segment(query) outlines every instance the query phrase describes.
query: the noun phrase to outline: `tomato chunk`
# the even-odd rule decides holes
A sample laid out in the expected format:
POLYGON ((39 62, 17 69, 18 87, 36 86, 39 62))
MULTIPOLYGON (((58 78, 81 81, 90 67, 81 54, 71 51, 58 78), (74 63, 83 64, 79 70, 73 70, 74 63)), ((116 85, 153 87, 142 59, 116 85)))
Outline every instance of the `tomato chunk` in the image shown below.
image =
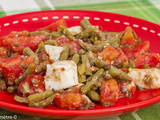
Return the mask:
POLYGON ((155 53, 148 53, 146 54, 145 54, 135 59, 134 61, 136 65, 136 68, 143 68, 144 65, 147 64, 150 66, 148 67, 157 67, 155 66, 160 67, 160 55, 159 55, 155 53))
POLYGON ((119 53, 118 58, 117 56, 116 60, 121 60, 121 63, 125 62, 129 59, 128 58, 122 50, 123 49, 119 48, 117 50, 119 53))
POLYGON ((113 104, 117 101, 118 97, 118 93, 119 91, 117 81, 115 79, 112 79, 102 82, 101 93, 100 94, 101 98, 100 103, 102 106, 108 106, 113 104))
POLYGON ((33 61, 34 57, 33 59, 33 56, 28 57, 26 56, 22 58, 20 55, 16 55, 18 56, 7 58, 3 58, 5 59, 0 58, 0 68, 2 68, 2 72, 7 82, 7 83, 11 83, 14 84, 16 78, 17 78, 22 74, 23 74, 25 70, 21 68, 22 63, 23 64, 28 65, 34 64, 33 61))
POLYGON ((116 58, 119 54, 119 52, 111 46, 108 46, 102 50, 102 52, 97 56, 100 58, 105 61, 110 61, 110 62, 116 58))
POLYGON ((30 91, 31 92, 26 95, 28 95, 36 93, 39 93, 45 91, 44 78, 44 76, 38 75, 31 75, 27 76, 23 82, 22 81, 18 88, 18 91, 21 93, 23 93, 23 86, 22 85, 27 82, 29 86, 30 91))
POLYGON ((63 108, 74 109, 78 108, 82 106, 82 99, 83 101, 82 96, 81 94, 73 93, 61 93, 63 94, 58 94, 54 100, 54 102, 58 107, 63 108))
POLYGON ((131 27, 126 27, 126 28, 122 37, 121 41, 121 45, 125 45, 126 44, 135 46, 137 43, 136 38, 135 40, 134 35, 131 27))
POLYGON ((58 47, 59 46, 65 43, 66 44, 70 46, 70 51, 76 51, 80 49, 81 48, 79 44, 78 40, 71 41, 68 39, 64 37, 59 37, 55 39, 54 39, 57 43, 58 47))
POLYGON ((134 59, 140 56, 145 53, 146 53, 146 52, 149 48, 149 43, 150 45, 149 41, 145 41, 139 44, 133 49, 125 48, 126 47, 121 47, 121 48, 125 54, 128 58, 129 59, 134 59))
POLYGON ((28 47, 34 51, 37 49, 39 42, 40 44, 43 40, 44 42, 46 38, 46 34, 42 34, 36 35, 26 36, 19 32, 14 32, 16 31, 12 32, 9 35, 1 37, 0 41, 0 45, 8 48, 15 52, 20 53, 18 54, 23 54, 23 49, 27 47, 28 47))
POLYGON ((43 28, 38 29, 38 31, 44 30, 57 31, 57 30, 60 25, 68 27, 67 26, 67 25, 64 19, 63 18, 59 20, 55 22, 54 22, 47 26, 43 28))

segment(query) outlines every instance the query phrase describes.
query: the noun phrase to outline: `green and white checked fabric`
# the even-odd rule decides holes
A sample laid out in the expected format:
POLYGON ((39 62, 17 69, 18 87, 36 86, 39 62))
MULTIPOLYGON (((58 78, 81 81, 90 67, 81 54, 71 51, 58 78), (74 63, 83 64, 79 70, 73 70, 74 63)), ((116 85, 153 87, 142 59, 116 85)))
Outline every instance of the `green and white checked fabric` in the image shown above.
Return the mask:
MULTIPOLYGON (((77 9, 90 10, 103 11, 115 13, 123 14, 136 17, 150 21, 155 23, 160 24, 160 0, 0 0, 0 17, 2 17, 8 15, 26 12, 34 11, 47 10, 68 9, 77 9)), ((138 111, 127 114, 122 115, 120 116, 116 116, 107 118, 93 119, 91 120, 160 120, 160 103, 156 104, 138 111)), ((11 116, 17 115, 17 119, 20 120, 52 120, 50 119, 40 118, 36 117, 28 116, 15 113, 0 109, 0 116, 6 115, 11 116)))

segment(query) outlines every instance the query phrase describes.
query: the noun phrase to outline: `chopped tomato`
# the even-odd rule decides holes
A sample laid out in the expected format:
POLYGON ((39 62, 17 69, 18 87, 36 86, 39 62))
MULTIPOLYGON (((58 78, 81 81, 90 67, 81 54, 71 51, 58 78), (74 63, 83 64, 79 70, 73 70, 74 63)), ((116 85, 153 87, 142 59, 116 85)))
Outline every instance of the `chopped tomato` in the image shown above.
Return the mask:
POLYGON ((100 58, 105 61, 110 61, 110 62, 116 58, 119 54, 119 52, 111 46, 107 46, 107 47, 102 50, 102 51, 98 56, 98 58, 100 58))
POLYGON ((121 63, 125 62, 129 59, 128 58, 124 53, 121 48, 118 48, 117 50, 119 53, 118 58, 117 56, 116 60, 121 60, 121 63))
POLYGON ((14 83, 15 79, 19 77, 20 75, 24 73, 25 70, 21 68, 21 65, 24 64, 29 65, 34 64, 33 61, 34 57, 32 56, 28 57, 26 56, 22 58, 20 55, 16 55, 18 56, 7 58, 3 58, 5 59, 0 58, 0 68, 2 68, 2 72, 8 84, 8 82, 15 84, 14 83))
POLYGON ((47 26, 43 28, 38 29, 38 31, 44 30, 57 31, 57 30, 60 25, 68 27, 67 26, 66 22, 63 18, 59 20, 55 22, 54 22, 47 26))
POLYGON ((125 54, 128 58, 129 59, 134 59, 140 56, 145 53, 146 53, 146 52, 149 48, 149 41, 145 41, 139 44, 133 49, 125 48, 126 47, 121 47, 121 48, 125 54))
POLYGON ((135 38, 131 27, 126 27, 126 28, 123 35, 121 39, 121 45, 125 45, 126 44, 135 46, 137 43, 136 39, 135 38))
POLYGON ((46 34, 42 34, 36 35, 26 36, 19 32, 11 32, 8 36, 4 36, 0 38, 0 45, 8 48, 15 52, 20 53, 18 54, 23 54, 23 49, 27 47, 28 47, 34 51, 37 49, 39 42, 40 44, 43 40, 44 42, 46 38, 46 34))
POLYGON ((100 102, 102 106, 108 106, 113 104, 117 101, 118 97, 118 93, 119 91, 117 81, 115 79, 112 79, 102 82, 102 86, 100 90, 101 90, 101 94, 100 92, 101 99, 100 102))
POLYGON ((132 97, 134 94, 136 90, 136 86, 131 84, 132 83, 126 82, 118 82, 119 93, 118 96, 119 98, 126 97, 132 97))
POLYGON ((73 93, 61 93, 63 94, 58 94, 54 100, 54 102, 58 107, 63 108, 74 109, 78 108, 82 106, 82 99, 83 101, 82 96, 81 94, 73 93))
POLYGON ((8 49, 3 47, 0 47, 0 57, 4 58, 8 56, 7 55, 8 49))
POLYGON ((65 43, 66 44, 70 46, 70 51, 76 51, 80 49, 81 48, 79 44, 79 41, 77 40, 71 41, 68 39, 64 37, 59 37, 53 40, 56 40, 58 46, 59 46, 65 43))
POLYGON ((143 68, 144 65, 147 64, 150 66, 148 67, 157 67, 155 66, 160 67, 160 55, 155 53, 148 53, 146 54, 145 54, 135 59, 134 61, 136 65, 136 68, 143 68))
POLYGON ((18 90, 20 93, 23 93, 23 86, 22 85, 27 82, 29 86, 30 91, 31 92, 26 95, 28 95, 36 93, 39 93, 45 91, 44 78, 44 76, 38 75, 30 75, 28 76, 27 76, 23 82, 19 85, 18 90))

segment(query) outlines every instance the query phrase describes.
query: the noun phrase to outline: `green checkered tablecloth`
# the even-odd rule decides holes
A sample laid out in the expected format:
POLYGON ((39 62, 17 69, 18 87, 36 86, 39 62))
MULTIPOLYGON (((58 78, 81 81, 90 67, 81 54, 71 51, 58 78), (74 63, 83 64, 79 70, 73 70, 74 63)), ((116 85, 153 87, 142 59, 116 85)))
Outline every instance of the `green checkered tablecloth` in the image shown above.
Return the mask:
MULTIPOLYGON (((33 11, 48 10, 69 9, 76 9, 100 11, 105 11, 115 13, 123 14, 136 17, 150 21, 155 23, 160 24, 160 0, 0 0, 0 17, 13 14, 27 12, 33 11)), ((106 118, 94 119, 97 120, 160 120, 160 103, 156 104, 138 111, 127 114, 121 115, 122 116, 117 116, 106 118)), ((51 120, 49 119, 41 118, 23 115, 15 113, 0 109, 0 116, 6 115, 8 116, 12 116, 16 115, 18 120, 51 120)))

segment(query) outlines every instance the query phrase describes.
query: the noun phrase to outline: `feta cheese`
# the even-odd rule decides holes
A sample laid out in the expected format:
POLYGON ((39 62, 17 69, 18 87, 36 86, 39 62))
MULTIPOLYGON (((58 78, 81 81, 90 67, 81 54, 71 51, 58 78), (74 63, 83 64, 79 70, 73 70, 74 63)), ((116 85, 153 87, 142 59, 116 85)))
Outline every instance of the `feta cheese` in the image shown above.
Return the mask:
POLYGON ((65 61, 60 61, 54 62, 54 63, 50 65, 51 64, 47 64, 47 66, 46 75, 44 80, 45 82, 45 86, 46 90, 53 90, 51 89, 57 90, 64 89, 72 86, 77 85, 79 84, 78 79, 77 70, 77 66, 75 62, 71 60, 63 60, 65 61))
POLYGON ((47 54, 48 54, 51 61, 54 62, 58 60, 59 60, 60 56, 60 53, 65 49, 62 47, 55 46, 49 45, 45 45, 45 50, 47 54))
POLYGON ((69 32, 73 35, 75 35, 81 32, 82 32, 82 30, 81 26, 73 26, 75 27, 68 28, 69 32))
POLYGON ((150 68, 148 69, 131 69, 133 70, 129 71, 128 76, 130 76, 135 84, 138 86, 142 87, 140 88, 151 89, 155 89, 160 88, 160 70, 156 68, 150 68))

